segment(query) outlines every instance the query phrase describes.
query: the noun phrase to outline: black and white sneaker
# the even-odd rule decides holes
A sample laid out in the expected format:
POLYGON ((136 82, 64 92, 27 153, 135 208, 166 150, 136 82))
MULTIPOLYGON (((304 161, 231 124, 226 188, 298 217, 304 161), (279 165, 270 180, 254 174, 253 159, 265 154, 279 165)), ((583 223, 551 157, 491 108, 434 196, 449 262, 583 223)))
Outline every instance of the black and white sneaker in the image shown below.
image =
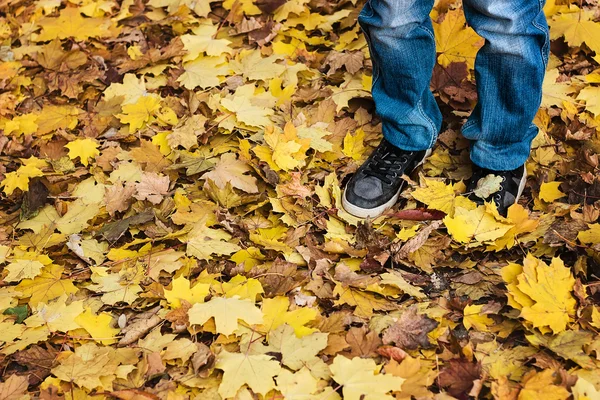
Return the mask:
POLYGON ((483 168, 473 164, 473 173, 468 182, 466 191, 469 195, 468 198, 481 206, 485 202, 493 201, 496 205, 499 214, 506 217, 507 213, 509 207, 518 201, 525 187, 527 175, 525 164, 513 170, 503 171, 495 171, 483 168), (494 175, 502 178, 500 185, 500 189, 486 198, 477 197, 474 192, 478 185, 479 180, 484 178, 489 175, 494 175))
POLYGON ((345 188, 342 203, 343 207, 348 213, 361 218, 375 218, 395 204, 401 191, 404 187, 405 181, 400 177, 404 174, 408 175, 431 154, 431 149, 420 151, 408 151, 397 148, 384 138, 379 145, 349 181, 345 188))

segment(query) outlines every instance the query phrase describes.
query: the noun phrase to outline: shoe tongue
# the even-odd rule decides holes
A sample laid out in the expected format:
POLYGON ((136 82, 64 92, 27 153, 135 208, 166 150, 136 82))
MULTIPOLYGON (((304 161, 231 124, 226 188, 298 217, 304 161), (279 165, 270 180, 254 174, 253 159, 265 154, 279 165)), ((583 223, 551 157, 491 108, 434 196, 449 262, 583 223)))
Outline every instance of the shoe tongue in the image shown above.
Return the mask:
POLYGON ((354 191, 357 195, 366 199, 373 199, 378 197, 383 194, 382 182, 376 177, 369 176, 358 181, 355 186, 354 191))

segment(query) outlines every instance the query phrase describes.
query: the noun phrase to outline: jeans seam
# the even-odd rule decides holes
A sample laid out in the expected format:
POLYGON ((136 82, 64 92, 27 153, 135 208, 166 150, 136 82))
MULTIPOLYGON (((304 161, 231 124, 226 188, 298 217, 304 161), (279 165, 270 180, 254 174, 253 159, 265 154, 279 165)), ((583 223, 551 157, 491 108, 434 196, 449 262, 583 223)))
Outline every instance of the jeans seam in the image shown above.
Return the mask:
MULTIPOLYGON (((370 37, 369 32, 367 28, 361 26, 366 40, 368 44, 369 51, 371 56, 372 68, 372 89, 376 83, 379 79, 380 75, 379 67, 379 63, 375 59, 375 50, 372 44, 370 37)), ((371 1, 373 0, 368 0, 371 1)))
MULTIPOLYGON (((532 21, 532 25, 541 32, 544 36, 544 43, 542 47, 540 52, 543 64, 544 64, 544 71, 546 68, 548 63, 547 50, 549 43, 549 36, 548 32, 533 19, 532 21)), ((543 0, 538 0, 539 8, 538 15, 543 12, 543 0)))
POLYGON ((422 25, 420 25, 417 27, 423 30, 435 41, 435 36, 433 32, 432 32, 426 27, 422 25))
POLYGON ((430 125, 432 129, 432 133, 430 142, 428 146, 428 148, 432 148, 434 146, 436 139, 436 130, 435 125, 432 120, 428 117, 424 110, 422 106, 422 99, 419 99, 419 100, 417 104, 419 111, 424 118, 430 125))

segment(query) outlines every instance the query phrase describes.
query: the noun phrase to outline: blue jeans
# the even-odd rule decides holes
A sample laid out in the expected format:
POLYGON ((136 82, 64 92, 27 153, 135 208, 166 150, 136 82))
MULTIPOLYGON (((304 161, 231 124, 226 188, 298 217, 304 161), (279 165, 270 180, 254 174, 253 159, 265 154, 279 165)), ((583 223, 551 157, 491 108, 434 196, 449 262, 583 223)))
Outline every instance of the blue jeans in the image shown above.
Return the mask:
MULTIPOLYGON (((514 169, 524 164, 529 155, 531 142, 539 130, 532 122, 541 102, 543 78, 549 55, 549 41, 548 26, 542 9, 544 0, 462 0, 467 23, 486 41, 476 56, 475 73, 478 96, 478 103, 462 129, 463 135, 471 141, 471 159, 476 165, 494 170, 514 169)), ((429 88, 430 79, 436 58, 435 39, 429 15, 435 0, 368 0, 357 18, 367 40, 373 64, 372 95, 380 118, 384 137, 397 147, 407 150, 425 150, 433 146, 441 127, 442 115, 429 88)))

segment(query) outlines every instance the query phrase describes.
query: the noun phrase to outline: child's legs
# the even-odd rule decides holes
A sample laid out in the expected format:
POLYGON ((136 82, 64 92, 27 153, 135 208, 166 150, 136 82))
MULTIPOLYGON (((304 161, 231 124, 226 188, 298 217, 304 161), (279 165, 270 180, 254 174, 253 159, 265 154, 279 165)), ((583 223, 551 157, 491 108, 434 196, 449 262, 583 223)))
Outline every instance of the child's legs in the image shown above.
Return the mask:
POLYGON ((549 51, 548 27, 542 9, 544 0, 463 0, 467 21, 479 35, 487 39, 477 55, 475 67, 478 95, 478 103, 462 130, 465 137, 472 140, 471 159, 476 165, 494 170, 507 170, 516 168, 525 163, 529 155, 531 142, 539 130, 532 123, 541 101, 543 79, 549 51))
POLYGON ((429 16, 434 0, 369 0, 362 10, 358 18, 359 23, 368 41, 373 65, 373 78, 372 93, 376 106, 376 111, 382 120, 382 128, 384 137, 396 146, 406 150, 424 150, 433 146, 441 125, 441 115, 433 96, 429 89, 429 84, 436 56, 434 34, 429 16))

